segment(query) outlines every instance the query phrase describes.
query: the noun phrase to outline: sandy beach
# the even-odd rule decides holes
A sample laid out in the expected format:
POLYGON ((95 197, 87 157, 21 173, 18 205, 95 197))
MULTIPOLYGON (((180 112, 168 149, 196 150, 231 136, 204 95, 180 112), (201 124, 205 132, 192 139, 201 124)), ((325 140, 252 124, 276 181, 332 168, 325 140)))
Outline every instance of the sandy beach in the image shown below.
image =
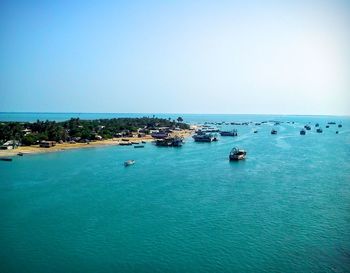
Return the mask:
MULTIPOLYGON (((122 142, 127 142, 121 139, 126 139, 131 142, 139 142, 143 141, 147 142, 151 142, 155 139, 150 136, 151 135, 147 135, 143 137, 131 137, 115 138, 104 140, 90 142, 89 144, 85 143, 58 143, 54 146, 49 148, 43 148, 38 145, 26 146, 21 146, 15 149, 5 150, 0 150, 0 157, 4 157, 15 156, 19 153, 28 154, 35 154, 52 152, 56 152, 74 149, 89 148, 104 146, 118 145, 122 142)), ((176 131, 170 134, 172 137, 177 136, 185 138, 190 136, 192 134, 192 130, 183 130, 181 131, 176 131)))

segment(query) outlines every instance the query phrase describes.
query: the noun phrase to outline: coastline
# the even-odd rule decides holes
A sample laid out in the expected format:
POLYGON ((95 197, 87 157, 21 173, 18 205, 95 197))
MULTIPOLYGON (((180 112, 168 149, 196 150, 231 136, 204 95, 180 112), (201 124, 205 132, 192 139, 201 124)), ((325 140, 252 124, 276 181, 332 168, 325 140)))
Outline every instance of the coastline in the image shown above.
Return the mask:
MULTIPOLYGON (((8 157, 17 156, 18 153, 23 153, 24 155, 37 154, 65 151, 68 150, 75 149, 92 148, 110 146, 118 146, 122 142, 126 142, 119 138, 113 138, 109 139, 91 142, 89 144, 85 143, 73 143, 75 144, 67 143, 57 143, 55 146, 48 148, 39 147, 39 145, 21 146, 15 149, 5 150, 0 150, 0 157, 8 157)), ((123 139, 127 139, 131 142, 133 141, 142 142, 140 141, 151 142, 156 140, 149 135, 147 135, 143 137, 123 137, 123 139)), ((172 137, 177 136, 185 138, 190 136, 194 132, 191 130, 181 130, 183 131, 173 132, 171 135, 172 137)))

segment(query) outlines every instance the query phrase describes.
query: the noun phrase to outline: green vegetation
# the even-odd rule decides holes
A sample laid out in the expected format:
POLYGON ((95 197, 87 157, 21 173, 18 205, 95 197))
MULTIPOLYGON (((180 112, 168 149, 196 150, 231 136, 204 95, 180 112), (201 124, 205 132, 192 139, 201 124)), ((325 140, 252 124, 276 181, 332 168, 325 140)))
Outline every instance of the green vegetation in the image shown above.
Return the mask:
POLYGON ((37 121, 32 123, 26 122, 4 122, 0 123, 0 143, 3 143, 9 140, 18 140, 24 145, 32 145, 37 143, 42 140, 63 141, 69 141, 73 140, 77 141, 98 139, 100 136, 104 139, 109 139, 115 136, 126 136, 138 132, 138 129, 142 129, 142 133, 149 133, 149 131, 161 127, 168 127, 173 128, 178 127, 182 129, 189 129, 189 125, 184 123, 169 119, 143 117, 141 118, 119 118, 109 119, 87 120, 81 120, 78 118, 73 118, 67 121, 60 122, 50 121, 37 121))

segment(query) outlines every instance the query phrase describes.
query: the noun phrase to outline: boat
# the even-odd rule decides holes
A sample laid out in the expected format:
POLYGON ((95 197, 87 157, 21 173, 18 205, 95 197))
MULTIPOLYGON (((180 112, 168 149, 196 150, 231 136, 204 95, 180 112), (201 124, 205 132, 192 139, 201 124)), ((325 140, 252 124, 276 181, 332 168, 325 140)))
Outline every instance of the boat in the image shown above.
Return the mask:
POLYGON ((333 125, 337 124, 335 123, 337 122, 328 122, 328 124, 333 125))
POLYGON ((235 129, 231 131, 221 131, 220 134, 222 136, 237 136, 238 134, 236 129, 235 129))
POLYGON ((319 128, 315 131, 318 133, 322 133, 324 131, 320 128, 319 128))
POLYGON ((277 134, 277 130, 273 129, 271 132, 271 134, 275 134, 273 135, 277 134))
POLYGON ((326 128, 329 128, 329 125, 326 125, 326 128))
POLYGON ((144 148, 144 145, 135 145, 134 148, 144 148))
POLYGON ((309 125, 305 125, 304 128, 307 130, 311 130, 311 127, 309 125))
POLYGON ((257 129, 256 131, 255 129, 254 133, 258 133, 257 129))
POLYGON ((183 144, 183 138, 179 137, 172 137, 170 138, 160 139, 156 140, 156 146, 167 147, 181 147, 183 144))
POLYGON ((21 156, 25 155, 21 152, 20 152, 16 155, 21 156))
POLYGON ((130 143, 135 144, 139 144, 139 142, 135 142, 133 141, 130 143))
POLYGON ((124 162, 124 165, 125 167, 130 166, 134 164, 135 164, 135 160, 128 160, 124 162))
POLYGON ((240 149, 236 147, 232 149, 229 156, 230 161, 236 161, 245 159, 246 153, 246 152, 247 151, 243 150, 240 149))
POLYGON ((319 127, 319 123, 317 123, 316 122, 315 127, 319 127))
POLYGON ((12 161, 12 158, 0 158, 1 161, 12 161))
POLYGON ((130 142, 120 142, 119 145, 124 146, 129 146, 133 144, 130 142))
POLYGON ((342 126, 342 124, 340 124, 339 123, 338 128, 341 128, 342 126))
POLYGON ((305 135, 306 133, 307 132, 303 129, 301 130, 300 131, 300 135, 305 135))
POLYGON ((340 133, 338 132, 340 131, 336 131, 336 134, 340 133))
POLYGON ((215 135, 203 133, 197 133, 197 134, 193 136, 194 141, 197 142, 210 142, 214 141, 215 138, 217 141, 216 137, 213 136, 215 135))
POLYGON ((145 144, 147 142, 145 141, 141 141, 141 143, 145 144))

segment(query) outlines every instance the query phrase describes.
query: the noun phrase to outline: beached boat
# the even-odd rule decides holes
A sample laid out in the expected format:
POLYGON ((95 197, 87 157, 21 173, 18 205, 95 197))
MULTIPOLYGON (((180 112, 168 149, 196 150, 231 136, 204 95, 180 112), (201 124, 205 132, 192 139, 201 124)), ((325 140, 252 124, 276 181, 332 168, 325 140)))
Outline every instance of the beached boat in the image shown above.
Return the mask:
POLYGON ((241 160, 245 159, 246 153, 246 152, 247 151, 243 150, 240 149, 236 147, 232 149, 229 155, 229 157, 230 161, 234 161, 241 160))
POLYGON ((146 146, 142 145, 135 145, 134 148, 144 148, 146 146))
POLYGON ((124 146, 130 146, 133 144, 130 142, 120 142, 119 145, 124 146))
POLYGON ((300 131, 300 135, 305 135, 306 133, 307 132, 303 129, 301 130, 300 131))
POLYGON ((273 129, 271 132, 272 135, 273 133, 273 135, 277 134, 277 130, 273 129))
POLYGON ((231 131, 221 131, 220 134, 222 136, 237 136, 238 134, 236 129, 235 129, 231 131))
POLYGON ((318 133, 322 133, 324 131, 320 128, 319 128, 315 131, 318 133))
POLYGON ((12 158, 1 158, 0 156, 0 160, 3 161, 12 161, 12 158))
POLYGON ((135 160, 128 160, 124 162, 124 166, 127 167, 132 165, 135 164, 135 160))

